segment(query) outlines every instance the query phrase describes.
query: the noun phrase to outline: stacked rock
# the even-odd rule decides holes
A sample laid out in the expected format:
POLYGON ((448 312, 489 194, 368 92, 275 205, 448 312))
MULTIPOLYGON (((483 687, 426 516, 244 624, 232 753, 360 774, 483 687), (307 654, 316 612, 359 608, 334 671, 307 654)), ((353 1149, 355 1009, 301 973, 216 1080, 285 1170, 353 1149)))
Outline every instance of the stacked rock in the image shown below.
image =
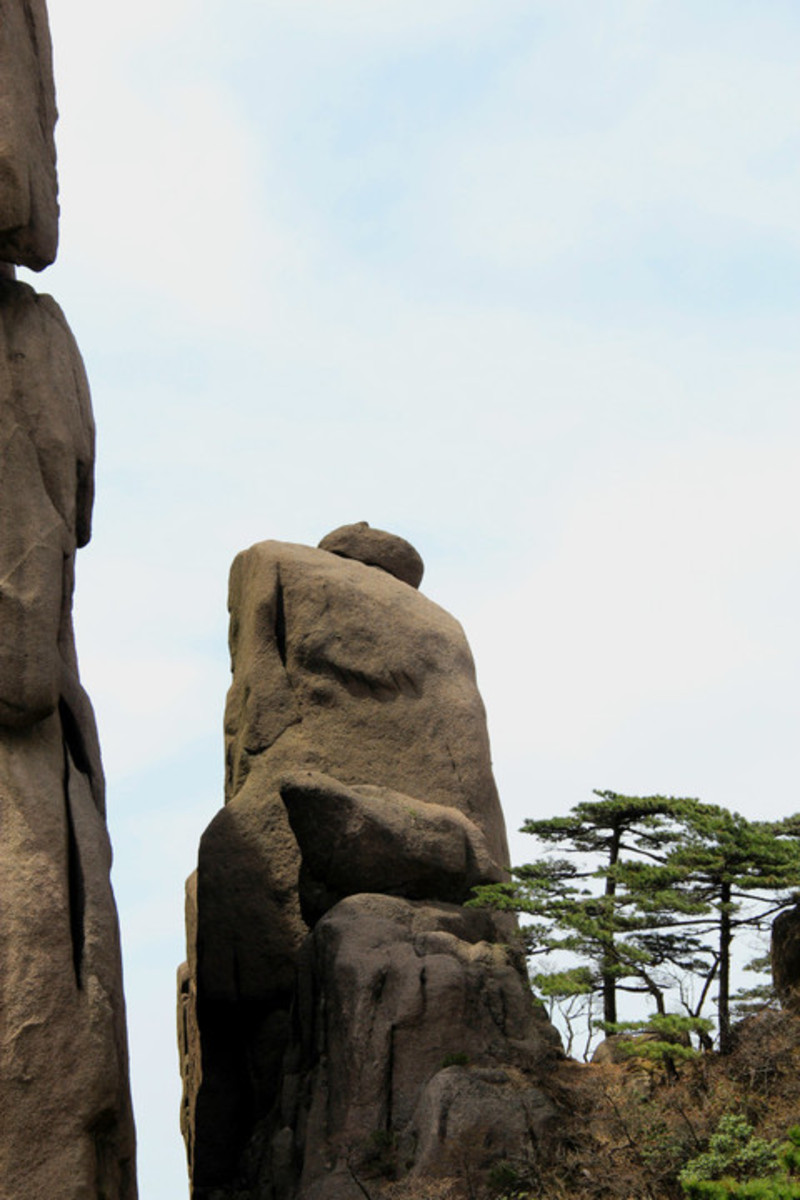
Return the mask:
POLYGON ((506 879, 509 850, 492 772, 486 723, 469 648, 459 623, 418 591, 423 562, 408 542, 361 524, 334 531, 315 549, 269 541, 255 545, 234 560, 230 586, 232 681, 226 708, 227 803, 202 836, 197 872, 187 888, 188 960, 179 973, 179 1037, 184 1079, 183 1123, 194 1200, 351 1200, 401 1194, 392 1187, 425 1188, 434 1176, 469 1177, 471 1193, 494 1161, 530 1152, 554 1110, 538 1084, 558 1051, 558 1037, 532 1000, 510 919, 463 906, 474 885, 506 879))
POLYGON ((79 679, 71 616, 75 551, 89 540, 93 493, 94 429, 89 392, 81 356, 58 304, 14 278, 17 263, 39 270, 55 260, 58 211, 53 131, 56 117, 49 31, 44 0, 0 0, 0 695, 0 860, 3 866, 0 911, 0 1195, 13 1200, 136 1200, 134 1131, 131 1112, 117 916, 109 878, 111 852, 105 820, 104 783, 93 711, 79 679))

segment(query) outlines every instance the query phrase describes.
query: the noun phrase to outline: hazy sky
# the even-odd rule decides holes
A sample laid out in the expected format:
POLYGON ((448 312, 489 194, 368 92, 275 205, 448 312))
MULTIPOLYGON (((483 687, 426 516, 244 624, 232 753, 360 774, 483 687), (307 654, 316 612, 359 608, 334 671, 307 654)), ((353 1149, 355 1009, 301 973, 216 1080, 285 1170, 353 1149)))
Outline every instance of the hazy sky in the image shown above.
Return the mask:
MULTIPOLYGON (((222 800, 222 708, 228 680, 225 601, 228 564, 238 550, 267 536, 315 544, 332 527, 361 518, 410 538, 428 564, 422 590, 462 619, 475 653, 508 824, 565 810, 597 788, 694 795, 760 816, 797 810, 800 654, 798 311, 800 304, 800 7, 790 0, 145 0, 50 0, 58 88, 62 234, 59 263, 34 281, 61 302, 87 360, 99 433, 95 539, 79 557, 76 620, 83 677, 95 703, 105 755, 124 950, 143 1200, 174 1200, 185 1192, 174 1031, 174 971, 183 954, 182 889, 202 830, 222 800)), ((517 861, 530 854, 526 838, 511 839, 517 861)))

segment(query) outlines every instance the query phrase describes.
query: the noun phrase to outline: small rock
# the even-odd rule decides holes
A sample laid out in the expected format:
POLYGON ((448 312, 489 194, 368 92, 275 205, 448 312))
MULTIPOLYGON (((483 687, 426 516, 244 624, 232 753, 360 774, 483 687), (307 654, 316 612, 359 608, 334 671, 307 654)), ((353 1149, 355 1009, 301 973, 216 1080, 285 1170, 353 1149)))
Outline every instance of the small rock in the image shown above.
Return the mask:
POLYGON ((320 549, 382 569, 414 588, 419 588, 424 572, 424 564, 416 549, 404 539, 396 535, 370 527, 366 521, 340 527, 325 536, 319 543, 320 549))

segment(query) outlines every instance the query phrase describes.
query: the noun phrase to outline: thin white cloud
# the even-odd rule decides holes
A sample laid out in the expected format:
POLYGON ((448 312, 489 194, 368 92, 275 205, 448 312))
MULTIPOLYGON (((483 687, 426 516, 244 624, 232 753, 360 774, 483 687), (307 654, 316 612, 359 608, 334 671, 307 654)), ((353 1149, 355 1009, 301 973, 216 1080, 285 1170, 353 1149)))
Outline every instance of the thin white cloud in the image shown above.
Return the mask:
POLYGON ((604 21, 562 27, 536 45, 498 81, 498 89, 461 135, 431 157, 428 186, 419 204, 435 217, 436 234, 451 239, 451 252, 504 266, 604 254, 606 247, 634 241, 659 229, 663 237, 693 231, 712 241, 744 230, 800 243, 798 136, 800 100, 794 63, 777 43, 750 55, 742 40, 721 46, 680 45, 664 50, 660 25, 644 40, 604 7, 604 21), (604 36, 598 46, 597 23, 604 36))
POLYGON ((381 0, 380 4, 371 0, 269 0, 265 3, 249 0, 240 7, 240 19, 246 22, 250 14, 254 23, 292 28, 307 35, 322 36, 355 45, 389 43, 395 48, 409 41, 418 46, 430 38, 447 37, 451 43, 470 41, 529 8, 522 0, 381 0))
POLYGON ((555 553, 503 599, 500 612, 486 611, 471 618, 484 683, 501 749, 515 755, 587 756, 615 738, 642 707, 685 702, 728 683, 733 688, 754 671, 768 675, 785 657, 800 658, 800 638, 787 638, 786 616, 795 609, 794 596, 781 593, 788 555, 800 573, 794 514, 800 509, 800 489, 794 453, 779 446, 756 447, 722 442, 648 461, 647 467, 608 485, 587 489, 577 498, 555 553))

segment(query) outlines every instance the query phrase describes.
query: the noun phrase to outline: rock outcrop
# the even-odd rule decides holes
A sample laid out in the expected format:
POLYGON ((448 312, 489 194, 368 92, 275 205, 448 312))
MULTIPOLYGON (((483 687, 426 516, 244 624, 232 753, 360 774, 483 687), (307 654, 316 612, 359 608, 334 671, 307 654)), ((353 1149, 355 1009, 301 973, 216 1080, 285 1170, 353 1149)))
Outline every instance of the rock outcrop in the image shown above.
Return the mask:
MULTIPOLYGON (((0 914, 0 1195, 6 1200, 135 1200, 134 1151, 117 917, 109 877, 111 853, 105 821, 104 782, 93 711, 79 679, 71 616, 75 551, 89 540, 93 494, 94 430, 88 387, 80 355, 59 306, 16 280, 7 264, 0 274, 0 863, 3 869, 0 914)), ((0 261, 42 267, 55 253, 57 208, 52 133, 55 111, 45 7, 36 0, 0 0, 0 261)))
POLYGON ((202 836, 196 873, 187 890, 188 962, 180 971, 179 1030, 184 1086, 183 1121, 194 1197, 287 1200, 364 1200, 359 1173, 369 1173, 382 1146, 384 1176, 427 1177, 442 1171, 441 1137, 454 1149, 448 1122, 479 1157, 501 1155, 504 1127, 535 1136, 553 1110, 537 1083, 557 1050, 557 1036, 531 1000, 510 919, 460 907, 475 884, 503 879, 509 862, 504 825, 492 775, 485 715, 466 638, 457 622, 416 590, 423 564, 409 543, 362 524, 334 531, 317 549, 264 541, 235 560, 230 584, 232 682, 225 711, 227 803, 202 836))
POLYGON ((58 241, 58 206, 54 131, 56 111, 50 38, 45 0, 0 0, 0 262, 21 264, 39 271, 55 260, 58 241))
POLYGON ((771 951, 771 966, 774 988, 783 1007, 800 1013, 800 904, 777 915, 772 926, 771 951))

